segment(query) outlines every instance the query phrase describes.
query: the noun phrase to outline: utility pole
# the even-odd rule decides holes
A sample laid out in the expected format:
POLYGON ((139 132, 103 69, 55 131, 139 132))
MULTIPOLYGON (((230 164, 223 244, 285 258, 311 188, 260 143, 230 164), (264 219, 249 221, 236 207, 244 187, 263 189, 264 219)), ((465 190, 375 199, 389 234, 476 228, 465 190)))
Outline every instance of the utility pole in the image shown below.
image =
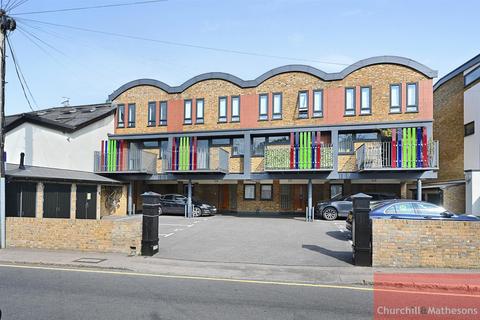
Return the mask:
POLYGON ((8 16, 4 10, 0 10, 0 50, 1 54, 0 71, 1 82, 0 95, 0 248, 2 249, 6 247, 6 227, 5 204, 5 162, 6 162, 4 150, 4 145, 5 139, 4 135, 5 119, 5 84, 6 46, 6 40, 7 32, 15 30, 16 26, 16 23, 14 19, 8 16))

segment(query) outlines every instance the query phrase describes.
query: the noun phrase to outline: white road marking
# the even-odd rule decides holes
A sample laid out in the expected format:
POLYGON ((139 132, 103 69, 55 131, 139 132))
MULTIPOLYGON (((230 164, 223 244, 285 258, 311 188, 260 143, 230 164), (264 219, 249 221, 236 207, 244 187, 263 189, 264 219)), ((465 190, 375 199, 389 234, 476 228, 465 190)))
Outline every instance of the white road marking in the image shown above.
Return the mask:
POLYGON ((181 231, 185 230, 183 229, 174 229, 174 232, 181 231))
POLYGON ((174 235, 174 233, 171 233, 167 234, 158 234, 161 236, 165 238, 168 237, 172 235, 174 235))
POLYGON ((186 227, 190 227, 194 226, 192 224, 188 225, 180 224, 169 224, 161 223, 160 221, 160 225, 163 226, 175 226, 186 227))

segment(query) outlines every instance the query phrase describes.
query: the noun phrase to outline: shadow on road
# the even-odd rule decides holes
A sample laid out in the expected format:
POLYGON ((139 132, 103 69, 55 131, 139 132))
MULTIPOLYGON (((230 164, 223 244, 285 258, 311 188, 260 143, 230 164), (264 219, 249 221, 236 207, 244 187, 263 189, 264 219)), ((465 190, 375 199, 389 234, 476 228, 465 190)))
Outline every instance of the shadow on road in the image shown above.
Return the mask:
POLYGON ((353 264, 353 261, 352 252, 348 251, 333 251, 322 247, 317 245, 305 245, 305 244, 301 246, 304 249, 310 250, 324 255, 329 256, 341 261, 351 264, 353 264))
POLYGON ((333 238, 338 239, 336 240, 347 241, 351 239, 350 234, 346 232, 336 231, 329 231, 325 233, 333 238))

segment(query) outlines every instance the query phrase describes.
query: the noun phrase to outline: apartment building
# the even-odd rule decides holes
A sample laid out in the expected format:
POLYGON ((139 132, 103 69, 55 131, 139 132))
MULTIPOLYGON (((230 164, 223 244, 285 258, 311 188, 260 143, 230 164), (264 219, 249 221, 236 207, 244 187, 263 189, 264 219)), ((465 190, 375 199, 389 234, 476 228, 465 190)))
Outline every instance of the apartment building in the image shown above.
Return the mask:
POLYGON ((416 183, 420 187, 423 180, 437 178, 439 145, 433 138, 433 97, 432 80, 438 72, 410 59, 392 56, 380 56, 359 61, 337 73, 328 73, 310 66, 290 65, 273 69, 252 80, 243 80, 231 74, 215 72, 199 75, 178 86, 170 86, 158 80, 146 79, 135 80, 120 87, 109 96, 109 100, 116 106, 115 129, 108 140, 98 142, 98 150, 94 153, 95 171, 129 183, 129 211, 142 210, 140 194, 145 191, 155 191, 159 193, 190 193, 194 196, 217 206, 221 212, 303 212, 318 200, 360 192, 378 192, 395 194, 399 197, 408 197, 408 183, 416 183))

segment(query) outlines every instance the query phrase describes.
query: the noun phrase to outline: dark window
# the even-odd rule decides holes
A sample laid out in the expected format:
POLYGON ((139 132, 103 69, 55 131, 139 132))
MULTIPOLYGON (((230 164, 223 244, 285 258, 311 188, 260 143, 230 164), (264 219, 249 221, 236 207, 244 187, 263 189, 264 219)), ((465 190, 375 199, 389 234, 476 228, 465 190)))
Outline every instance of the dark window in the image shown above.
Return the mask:
POLYGON ((156 102, 149 102, 148 107, 148 126, 156 126, 156 102))
POLYGON ((371 87, 361 87, 360 92, 361 93, 360 100, 360 114, 365 115, 371 114, 372 113, 371 106, 371 96, 372 92, 371 91, 371 87))
POLYGON ((268 120, 268 94, 260 94, 259 97, 259 120, 268 120))
POLYGON ((160 142, 160 149, 159 158, 162 159, 167 159, 167 155, 169 151, 168 145, 168 141, 166 140, 160 142))
POLYGON ((96 219, 96 207, 97 191, 97 187, 93 185, 94 186, 81 185, 77 185, 76 196, 76 219, 96 219))
POLYGON ((20 182, 8 182, 6 185, 6 210, 6 217, 35 217, 36 201, 36 183, 20 182))
POLYGON ((142 149, 155 149, 159 148, 159 141, 155 140, 147 140, 142 142, 142 149))
POLYGON ((480 66, 477 67, 464 76, 464 83, 465 87, 480 79, 480 66))
POLYGON ((313 117, 322 117, 323 115, 323 90, 314 90, 313 93, 313 117))
POLYGON ((465 137, 471 135, 473 135, 475 132, 475 128, 474 124, 475 124, 473 121, 469 123, 464 125, 464 135, 465 137))
POLYGON ((400 84, 392 84, 390 87, 390 112, 393 113, 401 113, 401 92, 402 92, 400 84))
POLYGON ((254 137, 252 140, 252 155, 255 156, 264 156, 264 151, 265 147, 266 139, 265 137, 254 137))
POLYGON ((256 198, 256 188, 255 184, 245 184, 244 187, 244 199, 247 200, 255 200, 256 198))
POLYGON ((192 124, 192 100, 185 100, 184 103, 184 124, 192 124))
POLYGON ((203 124, 204 122, 204 99, 196 99, 196 123, 199 124, 203 124))
POLYGON ((61 218, 70 219, 70 205, 71 189, 71 185, 67 184, 44 184, 43 218, 61 218))
POLYGON ((353 153, 354 151, 353 134, 349 133, 347 134, 339 134, 338 137, 338 152, 343 154, 347 153, 353 153))
POLYGON ((125 105, 121 104, 122 105, 118 105, 117 112, 117 127, 120 128, 124 128, 125 126, 125 105))
POLYGON ((232 155, 235 156, 242 156, 244 155, 245 143, 244 138, 235 138, 233 139, 232 148, 232 155))
POLYGON ((301 118, 308 118, 308 91, 300 91, 298 95, 298 108, 299 112, 298 117, 301 118))
POLYGON ((136 105, 134 104, 129 104, 128 107, 128 127, 131 128, 135 127, 136 117, 136 105))
POLYGON ((280 145, 289 144, 290 142, 290 137, 287 135, 283 136, 272 136, 268 137, 268 144, 271 145, 280 145))
POLYGON ((167 125, 167 103, 166 101, 162 101, 161 103, 160 101, 160 114, 159 125, 162 126, 167 125))
POLYGON ((231 99, 231 122, 239 122, 240 120, 240 97, 238 96, 232 96, 231 99))
POLYGON ((355 136, 355 140, 362 141, 367 141, 374 140, 372 141, 378 140, 378 132, 365 132, 361 133, 356 133, 355 136))
POLYGON ((282 105, 283 103, 282 98, 282 94, 280 93, 274 93, 273 96, 273 108, 272 119, 282 119, 282 105))
POLYGON ((273 194, 273 186, 270 184, 263 184, 261 185, 260 194, 260 199, 263 200, 272 200, 273 194))
POLYGON ((343 113, 347 116, 351 116, 355 115, 356 109, 356 89, 354 88, 345 88, 345 113, 343 113))
POLYGON ((229 138, 215 138, 217 139, 212 139, 212 146, 229 146, 231 142, 229 138))
POLYGON ((227 97, 220 97, 219 100, 219 111, 218 122, 227 122, 227 97))
POLYGON ((331 185, 330 186, 330 196, 331 200, 332 198, 341 197, 343 194, 343 185, 337 184, 333 184, 331 185))
POLYGON ((408 112, 417 112, 418 110, 418 87, 417 83, 408 83, 407 86, 407 95, 406 99, 407 103, 406 110, 408 112))

